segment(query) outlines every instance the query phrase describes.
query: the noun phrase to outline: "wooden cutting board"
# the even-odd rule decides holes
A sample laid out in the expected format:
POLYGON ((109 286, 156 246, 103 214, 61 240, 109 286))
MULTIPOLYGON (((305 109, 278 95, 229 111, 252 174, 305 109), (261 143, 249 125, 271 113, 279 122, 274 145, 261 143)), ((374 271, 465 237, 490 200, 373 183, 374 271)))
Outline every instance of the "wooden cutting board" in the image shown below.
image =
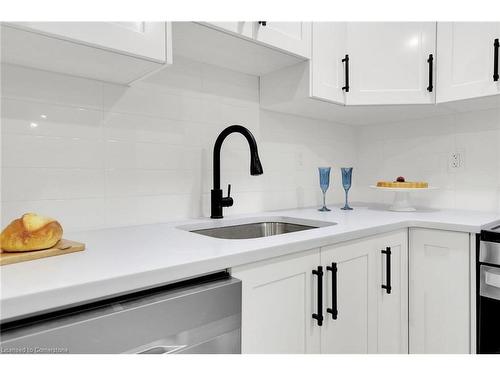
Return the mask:
POLYGON ((85 249, 85 244, 78 242, 62 239, 53 247, 48 249, 34 251, 20 252, 6 252, 2 251, 0 254, 0 265, 4 265, 27 261, 48 257, 60 255, 81 251, 85 249))

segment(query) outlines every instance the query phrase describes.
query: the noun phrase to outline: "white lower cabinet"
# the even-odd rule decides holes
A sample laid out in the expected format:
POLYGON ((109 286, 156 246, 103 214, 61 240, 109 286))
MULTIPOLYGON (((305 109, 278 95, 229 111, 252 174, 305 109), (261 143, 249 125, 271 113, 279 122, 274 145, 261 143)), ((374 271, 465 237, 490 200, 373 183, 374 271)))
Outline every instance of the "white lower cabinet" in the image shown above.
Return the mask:
POLYGON ((377 293, 376 291, 377 303, 377 353, 400 354, 408 353, 408 231, 405 229, 400 231, 378 237, 374 240, 376 277, 377 293), (387 285, 388 275, 389 275, 391 288, 390 293, 383 286, 387 285), (390 250, 390 256, 386 253, 390 250), (390 272, 387 271, 388 264, 390 272))
POLYGON ((319 248, 309 251, 233 268, 232 275, 242 281, 242 353, 320 353, 320 328, 311 315, 316 312, 317 300, 317 286, 316 279, 312 272, 320 263, 319 248))
POLYGON ((323 248, 321 253, 322 263, 324 268, 328 267, 329 271, 326 278, 325 296, 326 304, 334 312, 326 314, 324 327, 321 332, 321 353, 370 353, 375 352, 376 324, 376 286, 371 282, 374 278, 373 258, 371 246, 366 240, 346 245, 341 244, 323 248))
POLYGON ((410 284, 409 293, 409 353, 470 353, 470 283, 471 279, 470 270, 470 241, 468 233, 410 228, 409 275, 410 284))
POLYGON ((332 271, 327 272, 325 292, 326 305, 339 313, 335 320, 331 313, 326 315, 324 328, 321 332, 321 353, 408 353, 408 330, 407 257, 407 229, 387 234, 327 247, 321 249, 321 258, 324 268, 329 267, 332 271), (332 302, 336 298, 336 303, 332 302))
POLYGON ((387 234, 344 243, 234 268, 231 274, 243 282, 242 331, 242 353, 407 353, 407 229, 387 234), (391 252, 390 273, 391 294, 381 286, 388 283, 386 267, 388 255, 381 253, 389 248, 391 252), (322 270, 321 285, 321 309, 318 310, 318 277, 313 271, 322 270), (323 317, 321 327, 312 314, 318 314, 323 317), (334 320, 335 309, 338 313, 334 320))
POLYGON ((243 281, 242 332, 242 353, 471 353, 471 302, 470 233, 412 228, 396 231, 385 234, 337 244, 234 268, 232 274, 243 281), (313 313, 323 317, 320 324, 313 313))

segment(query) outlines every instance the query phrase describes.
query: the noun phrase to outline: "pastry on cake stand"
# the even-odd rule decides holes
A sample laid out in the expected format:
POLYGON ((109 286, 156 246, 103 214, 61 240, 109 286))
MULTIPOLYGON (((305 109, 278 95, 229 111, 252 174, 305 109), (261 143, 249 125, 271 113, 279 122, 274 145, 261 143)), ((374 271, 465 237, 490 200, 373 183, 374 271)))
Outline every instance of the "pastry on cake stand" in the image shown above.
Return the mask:
POLYGON ((392 211, 403 212, 411 212, 416 211, 416 208, 412 206, 410 198, 410 192, 435 190, 437 187, 430 187, 427 182, 412 182, 406 181, 404 177, 398 177, 395 182, 383 181, 379 181, 376 186, 369 186, 372 188, 379 190, 390 191, 395 192, 395 198, 393 204, 388 209, 392 211))

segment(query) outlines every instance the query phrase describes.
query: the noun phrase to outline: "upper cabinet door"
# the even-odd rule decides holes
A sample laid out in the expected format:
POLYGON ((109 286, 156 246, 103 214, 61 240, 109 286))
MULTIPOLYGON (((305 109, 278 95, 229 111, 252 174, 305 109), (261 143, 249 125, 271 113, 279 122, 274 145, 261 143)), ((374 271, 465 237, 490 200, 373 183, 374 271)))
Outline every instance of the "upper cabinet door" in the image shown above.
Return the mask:
POLYGON ((437 95, 437 102, 443 102, 500 94, 500 80, 494 81, 495 39, 500 39, 500 23, 496 22, 438 22, 437 46, 439 56, 437 82, 438 86, 437 95))
POLYGON ((205 22, 204 24, 214 27, 221 30, 226 31, 246 37, 252 38, 253 34, 253 22, 243 21, 236 21, 234 22, 205 22))
POLYGON ((108 50, 162 63, 169 62, 169 57, 167 53, 166 36, 167 31, 165 22, 21 22, 13 24, 14 26, 28 29, 28 30, 86 45, 99 47, 108 50))
POLYGON ((430 81, 430 67, 435 68, 435 52, 436 23, 432 22, 348 22, 347 27, 347 53, 349 57, 349 91, 346 96, 347 104, 356 105, 387 104, 423 104, 435 102, 434 88, 430 81), (434 59, 432 65, 428 61, 431 54, 434 59))
POLYGON ((338 22, 314 22, 312 34, 311 79, 311 96, 323 100, 327 100, 336 103, 345 104, 345 91, 341 90, 345 83, 344 66, 342 62, 346 52, 346 23, 338 22))
POLYGON ((305 58, 310 58, 311 54, 311 44, 312 22, 282 22, 260 21, 254 23, 254 38, 261 42, 280 49, 305 58))

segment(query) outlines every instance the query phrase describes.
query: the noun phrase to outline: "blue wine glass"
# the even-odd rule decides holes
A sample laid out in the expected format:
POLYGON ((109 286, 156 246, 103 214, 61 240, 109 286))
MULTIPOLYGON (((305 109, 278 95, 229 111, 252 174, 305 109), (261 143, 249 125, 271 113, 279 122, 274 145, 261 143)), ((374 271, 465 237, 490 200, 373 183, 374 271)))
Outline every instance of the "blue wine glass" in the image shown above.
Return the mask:
POLYGON ((348 203, 348 192, 351 187, 352 179, 352 172, 353 168, 351 167, 349 168, 341 168, 342 180, 342 184, 345 191, 345 203, 344 207, 340 208, 343 210, 352 210, 348 203))
POLYGON ((326 191, 327 191, 329 187, 330 177, 330 172, 331 168, 329 167, 318 167, 319 173, 320 187, 323 193, 323 207, 317 210, 322 211, 332 211, 326 207, 325 200, 326 191))

